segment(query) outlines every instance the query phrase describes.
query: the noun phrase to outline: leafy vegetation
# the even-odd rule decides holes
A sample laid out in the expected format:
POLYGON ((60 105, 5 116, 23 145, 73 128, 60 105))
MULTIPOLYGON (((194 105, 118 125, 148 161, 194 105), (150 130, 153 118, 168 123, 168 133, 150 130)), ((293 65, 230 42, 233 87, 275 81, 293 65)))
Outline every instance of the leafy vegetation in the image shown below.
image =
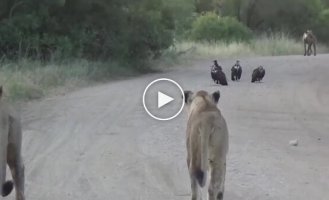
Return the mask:
POLYGON ((328 0, 222 0, 222 15, 236 17, 237 19, 255 32, 283 32, 291 34, 292 36, 300 38, 303 32, 308 29, 312 29, 314 33, 318 35, 318 39, 321 41, 327 42, 328 40, 327 36, 329 32, 329 29, 324 30, 328 22, 328 17, 324 21, 325 10, 329 8, 328 0), (322 33, 326 31, 326 35, 322 33))
POLYGON ((2 0, 0 24, 0 40, 1 54, 9 59, 16 59, 22 57, 26 57, 45 60, 55 59, 60 60, 70 58, 83 58, 91 60, 103 60, 116 59, 124 61, 135 62, 158 56, 162 50, 168 48, 172 43, 174 26, 171 11, 164 7, 163 0, 145 0, 137 2, 133 1, 110 0, 112 1, 98 0, 91 1, 87 0, 49 0, 45 1, 33 0, 24 0, 20 1, 8 0, 2 0))
POLYGON ((229 17, 220 17, 213 13, 208 13, 201 16, 193 23, 192 30, 191 38, 197 41, 201 41, 204 40, 209 42, 214 41, 223 41, 227 42, 240 41, 247 41, 251 39, 251 31, 245 26, 239 22, 235 18, 229 17))

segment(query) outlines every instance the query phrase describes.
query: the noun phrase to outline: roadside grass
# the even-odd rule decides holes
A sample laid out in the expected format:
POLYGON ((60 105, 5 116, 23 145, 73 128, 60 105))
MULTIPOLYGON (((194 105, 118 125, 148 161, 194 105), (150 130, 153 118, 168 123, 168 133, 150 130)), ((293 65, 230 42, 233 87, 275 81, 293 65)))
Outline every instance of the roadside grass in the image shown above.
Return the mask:
MULTIPOLYGON (((0 83, 4 88, 5 97, 11 101, 27 101, 35 99, 39 99, 53 93, 64 93, 73 89, 111 80, 133 77, 137 75, 157 71, 163 71, 168 69, 172 66, 189 63, 199 59, 248 57, 257 56, 301 55, 303 55, 303 42, 291 38, 287 35, 283 34, 273 34, 270 36, 260 36, 247 43, 240 42, 226 43, 222 42, 212 43, 200 43, 188 41, 177 42, 163 53, 161 57, 148 63, 150 64, 138 65, 145 68, 136 68, 136 66, 114 62, 93 62, 85 60, 72 60, 59 63, 51 62, 47 64, 43 64, 38 61, 33 61, 23 58, 16 62, 2 60, 0 63, 0 83)), ((324 53, 329 52, 329 48, 318 43, 317 48, 317 53, 324 53)))
MULTIPOLYGON (((211 58, 215 57, 224 58, 247 57, 256 56, 269 56, 292 55, 304 55, 304 48, 302 40, 293 39, 286 34, 279 33, 277 34, 272 34, 268 36, 263 35, 256 37, 249 42, 231 42, 233 43, 217 42, 212 43, 206 42, 199 42, 185 41, 177 42, 173 50, 179 53, 182 53, 186 59, 190 59, 211 58)), ((325 45, 317 44, 317 53, 328 53, 329 49, 325 45)))
POLYGON ((50 63, 45 65, 40 62, 22 59, 16 62, 2 62, 0 69, 0 83, 4 88, 5 97, 11 101, 26 101, 35 99, 39 99, 55 91, 59 91, 63 92, 95 83, 106 81, 110 79, 113 80, 126 77, 130 77, 141 73, 141 70, 134 69, 133 67, 125 66, 119 64, 115 62, 108 62, 104 63, 100 62, 92 62, 84 60, 78 60, 60 63, 50 63))

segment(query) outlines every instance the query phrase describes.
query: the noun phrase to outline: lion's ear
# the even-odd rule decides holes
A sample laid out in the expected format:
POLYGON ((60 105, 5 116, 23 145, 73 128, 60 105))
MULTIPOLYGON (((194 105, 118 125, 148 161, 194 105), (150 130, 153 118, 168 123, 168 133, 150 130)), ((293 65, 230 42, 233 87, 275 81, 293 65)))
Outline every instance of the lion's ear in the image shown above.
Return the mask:
POLYGON ((218 91, 214 92, 212 95, 213 101, 217 104, 220 98, 220 92, 218 91))
POLYGON ((189 91, 184 91, 184 97, 183 97, 186 104, 188 104, 192 102, 192 98, 193 92, 189 91))

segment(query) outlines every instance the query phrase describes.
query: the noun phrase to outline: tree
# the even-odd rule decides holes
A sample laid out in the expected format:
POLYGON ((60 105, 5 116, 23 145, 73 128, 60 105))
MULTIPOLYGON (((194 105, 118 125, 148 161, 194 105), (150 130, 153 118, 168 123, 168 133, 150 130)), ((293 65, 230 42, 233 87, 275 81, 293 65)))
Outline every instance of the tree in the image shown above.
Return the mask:
POLYGON ((165 8, 171 12, 174 23, 175 29, 175 36, 179 38, 184 37, 185 34, 191 29, 192 23, 195 18, 195 4, 194 0, 167 0, 165 5, 165 8))
POLYGON ((223 0, 222 5, 222 12, 224 16, 233 16, 245 24, 250 28, 254 30, 263 31, 284 31, 289 32, 295 35, 300 35, 307 27, 311 27, 315 21, 319 12, 321 11, 321 7, 322 3, 321 0, 242 0, 223 0))
POLYGON ((329 24, 329 8, 324 10, 319 14, 319 16, 313 28, 316 35, 318 39, 319 40, 327 43, 328 45, 329 43, 329 37, 328 39, 329 32, 329 28, 328 30, 329 24))
POLYGON ((220 6, 221 0, 195 0, 195 2, 196 12, 200 13, 211 12, 209 11, 219 14, 220 8, 220 6))
POLYGON ((0 53, 8 58, 16 58, 23 55, 34 59, 39 59, 45 56, 42 54, 50 54, 59 58, 57 59, 70 58, 82 58, 102 60, 113 59, 117 59, 134 62, 138 60, 146 60, 160 55, 162 51, 170 46, 173 41, 173 33, 175 29, 175 23, 174 12, 178 16, 177 8, 172 5, 170 7, 165 4, 165 0, 53 0, 23 0, 19 1, 9 0, 3 0, 0 9, 0 53))

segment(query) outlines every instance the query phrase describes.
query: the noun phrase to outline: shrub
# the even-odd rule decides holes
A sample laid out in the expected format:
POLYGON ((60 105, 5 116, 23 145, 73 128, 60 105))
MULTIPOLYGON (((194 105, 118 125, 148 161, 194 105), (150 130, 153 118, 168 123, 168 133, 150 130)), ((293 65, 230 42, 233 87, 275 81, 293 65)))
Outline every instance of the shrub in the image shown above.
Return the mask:
POLYGON ((245 26, 239 22, 235 18, 229 17, 221 17, 213 13, 207 13, 201 16, 196 19, 192 26, 191 37, 193 40, 200 41, 206 41, 210 42, 217 41, 223 41, 227 42, 238 41, 246 41, 250 40, 252 35, 250 30, 245 26))
POLYGON ((329 32, 329 28, 328 30, 329 24, 329 9, 326 9, 321 12, 320 13, 315 25, 314 32, 320 41, 326 42, 328 44, 329 42, 329 37, 328 39, 329 32))
POLYGON ((119 0, 107 1, 91 1, 87 0, 81 1, 48 0, 44 1, 32 0, 25 0, 16 7, 15 4, 6 6, 3 10, 0 7, 0 57, 4 57, 10 60, 16 60, 22 57, 30 58, 33 60, 40 60, 48 61, 52 59, 63 61, 61 60, 80 58, 91 60, 99 60, 104 61, 115 60, 127 63, 134 63, 135 67, 137 61, 145 61, 158 56, 173 43, 173 33, 175 28, 173 12, 170 8, 165 6, 164 0, 143 0, 137 4, 134 0, 123 1, 119 0))

